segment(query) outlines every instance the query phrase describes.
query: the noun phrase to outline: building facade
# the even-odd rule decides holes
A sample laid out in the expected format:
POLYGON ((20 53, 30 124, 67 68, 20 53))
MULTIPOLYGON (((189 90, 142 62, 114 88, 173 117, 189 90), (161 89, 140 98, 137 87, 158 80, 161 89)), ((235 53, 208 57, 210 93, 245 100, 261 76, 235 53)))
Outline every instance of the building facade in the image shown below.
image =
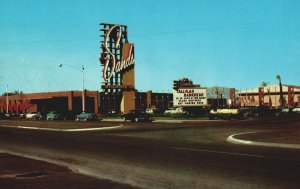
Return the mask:
MULTIPOLYGON (((59 92, 51 92, 37 93, 23 94, 4 96, 0 96, 0 112, 8 112, 15 115, 18 115, 22 113, 32 112, 36 112, 38 111, 42 113, 46 113, 50 111, 58 111, 63 113, 66 115, 74 115, 80 113, 82 110, 82 91, 63 91, 59 92)), ((99 104, 98 91, 85 91, 85 108, 87 112, 98 112, 99 108, 98 104, 99 104)))
MULTIPOLYGON (((136 91, 134 95, 135 107, 132 109, 142 109, 144 110, 148 108, 155 108, 160 109, 158 110, 162 112, 165 110, 173 106, 172 105, 173 94, 169 93, 158 93, 150 91, 144 92, 140 92, 136 91)), ((123 113, 120 104, 122 98, 122 94, 118 93, 110 93, 100 92, 99 95, 99 99, 100 103, 99 106, 99 110, 101 114, 119 114, 123 113)))
MULTIPOLYGON (((22 113, 33 112, 37 112, 46 113, 50 111, 58 111, 67 115, 73 116, 82 112, 82 91, 62 91, 60 92, 48 92, 40 93, 22 94, 14 95, 4 96, 0 96, 0 112, 7 112, 7 109, 10 114, 18 115, 22 113)), ((94 91, 85 91, 85 106, 86 112, 91 112, 101 114, 119 114, 123 113, 121 107, 122 94, 118 93, 109 93, 94 91)), ((145 92, 141 92, 135 91, 134 96, 134 105, 136 106, 131 109, 138 109, 157 108, 161 111, 163 111, 171 107, 172 107, 172 101, 173 95, 170 93, 157 93, 150 91, 145 92)))
POLYGON ((210 107, 220 107, 235 106, 236 104, 236 92, 235 88, 233 88, 214 86, 216 87, 207 87, 207 89, 208 103, 210 107))
MULTIPOLYGON (((236 101, 239 106, 264 106, 277 107, 281 106, 280 97, 280 86, 279 84, 275 84, 269 86, 246 90, 237 92, 236 94, 237 98, 236 101)), ((296 107, 300 105, 300 87, 291 85, 282 84, 282 93, 284 100, 285 101, 284 106, 291 107, 296 107)))

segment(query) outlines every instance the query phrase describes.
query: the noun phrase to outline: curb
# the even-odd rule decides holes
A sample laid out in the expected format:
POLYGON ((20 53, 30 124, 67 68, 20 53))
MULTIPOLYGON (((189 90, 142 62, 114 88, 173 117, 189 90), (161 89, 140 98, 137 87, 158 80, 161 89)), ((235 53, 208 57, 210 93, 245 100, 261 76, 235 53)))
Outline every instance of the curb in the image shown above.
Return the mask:
POLYGON ((240 133, 229 136, 226 140, 229 143, 237 144, 248 145, 255 146, 272 147, 283 148, 296 149, 300 149, 300 144, 294 144, 276 143, 258 142, 246 140, 243 140, 235 138, 236 136, 241 135, 248 134, 259 133, 257 132, 249 132, 245 133, 240 133))
POLYGON ((116 126, 107 127, 97 128, 93 128, 77 129, 60 129, 46 128, 36 127, 20 126, 3 125, 0 125, 1 127, 10 128, 17 128, 22 129, 37 130, 50 131, 67 132, 75 132, 90 131, 107 130, 120 128, 124 126, 124 125, 120 124, 122 125, 116 126))
MULTIPOLYGON (((211 122, 228 122, 228 120, 155 120, 151 122, 158 123, 196 123, 211 122)), ((119 119, 104 119, 101 121, 112 122, 124 122, 123 120, 119 119)))

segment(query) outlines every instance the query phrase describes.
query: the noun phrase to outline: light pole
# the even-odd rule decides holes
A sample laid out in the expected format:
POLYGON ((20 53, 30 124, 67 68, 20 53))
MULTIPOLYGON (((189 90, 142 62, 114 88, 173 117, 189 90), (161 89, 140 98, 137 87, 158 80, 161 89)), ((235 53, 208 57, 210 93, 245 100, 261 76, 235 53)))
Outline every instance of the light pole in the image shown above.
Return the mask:
POLYGON ((9 100, 8 99, 8 83, 6 86, 6 111, 8 115, 8 110, 9 112, 8 107, 9 107, 8 104, 9 100))
POLYGON ((81 71, 82 75, 82 112, 85 112, 85 94, 84 89, 85 91, 84 84, 84 68, 83 64, 81 69, 79 69, 76 67, 72 65, 64 64, 60 64, 59 67, 61 68, 63 65, 66 66, 70 67, 79 71, 81 71))
POLYGON ((84 86, 84 67, 82 64, 82 71, 81 69, 82 75, 82 111, 85 112, 85 94, 84 89, 85 91, 84 86))

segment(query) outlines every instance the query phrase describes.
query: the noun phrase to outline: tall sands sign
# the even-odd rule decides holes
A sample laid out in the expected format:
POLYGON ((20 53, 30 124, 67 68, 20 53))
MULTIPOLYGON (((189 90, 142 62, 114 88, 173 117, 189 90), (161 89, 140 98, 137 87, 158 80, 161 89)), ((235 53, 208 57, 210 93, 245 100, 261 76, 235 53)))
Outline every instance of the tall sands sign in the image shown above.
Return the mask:
MULTIPOLYGON (((102 68, 103 66, 102 74, 104 82, 101 87, 105 93, 112 93, 119 94, 120 98, 120 107, 121 111, 125 113, 132 109, 135 109, 135 90, 134 67, 135 62, 134 55, 134 45, 128 42, 128 37, 127 26, 122 25, 101 23, 101 29, 103 40, 101 43, 101 47, 102 51, 99 58, 102 68)), ((119 101, 116 98, 115 101, 119 101)))

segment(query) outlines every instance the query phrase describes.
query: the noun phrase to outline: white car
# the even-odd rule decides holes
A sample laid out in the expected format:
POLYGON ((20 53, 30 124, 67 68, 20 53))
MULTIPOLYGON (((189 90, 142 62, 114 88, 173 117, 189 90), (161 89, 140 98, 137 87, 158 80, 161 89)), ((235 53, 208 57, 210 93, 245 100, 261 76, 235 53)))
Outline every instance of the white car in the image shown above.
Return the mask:
POLYGON ((174 108, 176 109, 172 108, 174 109, 165 110, 164 114, 185 114, 186 113, 183 109, 182 107, 177 107, 179 108, 174 108))
POLYGON ((25 119, 38 120, 39 120, 43 118, 42 114, 39 112, 29 112, 31 113, 27 113, 25 117, 27 118, 25 119))
POLYGON ((145 110, 147 112, 145 113, 152 114, 159 112, 158 111, 158 109, 156 108, 149 108, 145 110))
POLYGON ((298 108, 295 108, 291 111, 295 113, 300 113, 300 107, 296 107, 298 108))

